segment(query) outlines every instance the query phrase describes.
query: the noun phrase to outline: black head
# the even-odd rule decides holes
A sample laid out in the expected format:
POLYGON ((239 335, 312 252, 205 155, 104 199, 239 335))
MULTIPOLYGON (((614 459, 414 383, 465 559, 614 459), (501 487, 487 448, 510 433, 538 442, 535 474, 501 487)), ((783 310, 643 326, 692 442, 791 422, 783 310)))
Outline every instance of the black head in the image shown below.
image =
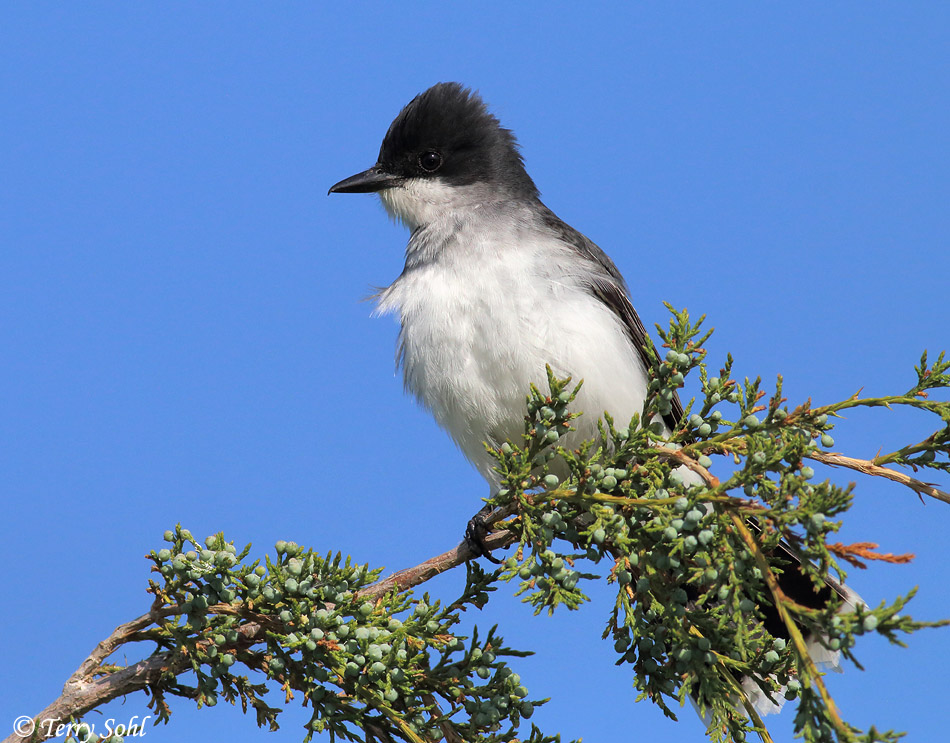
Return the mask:
POLYGON ((537 189, 525 170, 515 137, 510 130, 503 128, 478 95, 457 83, 439 83, 414 98, 399 114, 390 126, 381 146, 376 166, 334 185, 329 192, 372 192, 395 186, 409 179, 440 179, 449 185, 465 185, 481 183, 512 193, 537 196, 537 189))

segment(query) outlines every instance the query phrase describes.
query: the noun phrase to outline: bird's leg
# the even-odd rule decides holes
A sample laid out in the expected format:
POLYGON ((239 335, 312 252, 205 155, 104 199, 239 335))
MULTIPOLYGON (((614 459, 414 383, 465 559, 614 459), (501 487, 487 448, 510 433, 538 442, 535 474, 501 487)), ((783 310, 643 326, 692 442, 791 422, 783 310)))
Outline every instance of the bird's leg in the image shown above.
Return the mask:
POLYGON ((477 556, 481 556, 496 564, 503 562, 493 556, 486 543, 486 538, 489 532, 488 518, 494 510, 490 505, 486 505, 468 521, 464 536, 464 542, 477 556))

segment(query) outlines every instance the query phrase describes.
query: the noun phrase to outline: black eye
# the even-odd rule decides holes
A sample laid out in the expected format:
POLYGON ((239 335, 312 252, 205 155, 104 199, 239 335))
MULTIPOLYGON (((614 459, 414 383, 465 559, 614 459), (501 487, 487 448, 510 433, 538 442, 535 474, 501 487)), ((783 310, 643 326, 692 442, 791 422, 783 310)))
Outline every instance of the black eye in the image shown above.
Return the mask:
POLYGON ((427 172, 432 173, 439 169, 442 165, 443 159, 440 153, 435 151, 430 150, 423 153, 418 157, 419 166, 427 172))

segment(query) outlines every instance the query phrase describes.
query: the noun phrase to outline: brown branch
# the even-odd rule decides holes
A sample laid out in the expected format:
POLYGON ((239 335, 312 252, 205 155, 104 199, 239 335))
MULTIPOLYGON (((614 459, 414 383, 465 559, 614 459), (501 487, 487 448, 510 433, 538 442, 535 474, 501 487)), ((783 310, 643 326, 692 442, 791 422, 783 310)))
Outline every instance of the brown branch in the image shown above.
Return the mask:
MULTIPOLYGON (((357 592, 356 597, 362 598, 375 599, 394 590, 402 591, 425 582, 441 573, 458 566, 478 556, 467 543, 462 542, 455 548, 423 562, 413 567, 401 570, 357 592)), ((509 546, 516 538, 513 533, 506 531, 492 533, 486 540, 486 545, 491 551, 509 546)), ((506 514, 502 512, 497 512, 485 520, 488 525, 504 518, 506 514)))
MULTIPOLYGON (((34 717, 34 732, 27 730, 25 736, 14 733, 4 739, 4 743, 20 743, 45 741, 56 734, 56 727, 72 718, 77 719, 88 712, 120 696, 144 689, 156 682, 167 671, 177 674, 184 670, 184 658, 179 658, 177 664, 171 664, 171 653, 164 651, 120 670, 98 678, 87 676, 79 678, 75 672, 67 682, 60 697, 34 717)), ((92 655, 82 664, 84 665, 91 659, 92 655)), ((114 634, 104 642, 110 642, 114 634)))
MULTIPOLYGON (((23 735, 14 732, 1 743, 39 743, 55 736, 57 726, 73 719, 77 720, 90 711, 114 699, 148 688, 168 674, 178 675, 192 668, 188 658, 172 651, 162 651, 114 672, 104 672, 102 663, 121 646, 137 639, 138 632, 179 611, 176 607, 153 607, 150 612, 118 627, 91 652, 67 681, 60 696, 33 718, 34 726, 23 735)), ((477 555, 464 541, 455 548, 413 567, 399 571, 384 579, 357 592, 356 598, 376 598, 393 590, 403 591, 423 583, 441 573, 460 565, 477 555)), ((264 638, 264 627, 253 620, 239 629, 243 644, 250 645, 264 638)), ((490 534, 485 545, 492 550, 506 547, 514 541, 514 535, 506 530, 490 534)), ((236 613, 233 606, 222 604, 208 607, 208 613, 236 613)), ((498 511, 485 520, 489 525, 507 516, 506 512, 498 511)))
POLYGON ((849 468, 869 475, 883 477, 907 486, 919 494, 926 495, 950 504, 950 494, 938 489, 932 484, 921 481, 902 472, 878 465, 871 461, 849 457, 837 453, 814 451, 805 455, 809 458, 829 465, 849 468))
POLYGON ((655 449, 658 454, 672 460, 676 461, 701 477, 707 486, 711 488, 718 488, 721 484, 719 479, 713 475, 705 468, 700 465, 696 460, 689 456, 679 449, 658 446, 655 449))

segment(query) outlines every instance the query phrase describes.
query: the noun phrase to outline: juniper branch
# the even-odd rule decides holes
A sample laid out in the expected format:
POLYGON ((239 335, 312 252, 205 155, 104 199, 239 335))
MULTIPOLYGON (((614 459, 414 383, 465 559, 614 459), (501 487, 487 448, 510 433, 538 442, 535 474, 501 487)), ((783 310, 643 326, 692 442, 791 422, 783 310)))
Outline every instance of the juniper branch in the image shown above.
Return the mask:
MULTIPOLYGON (((10 734, 1 743, 41 743, 53 736, 55 725, 51 727, 43 721, 79 719, 87 713, 117 698, 148 689, 160 681, 192 670, 189 659, 171 650, 161 651, 118 670, 105 670, 105 661, 126 644, 142 640, 141 633, 166 618, 182 611, 179 607, 160 606, 157 600, 149 612, 119 626, 106 638, 102 640, 70 676, 65 684, 61 695, 35 716, 35 733, 28 735, 10 734)), ((394 591, 405 591, 423 584, 445 571, 456 568, 476 556, 467 543, 462 542, 455 548, 408 568, 403 569, 358 591, 355 596, 361 600, 373 600, 394 591)), ((260 615, 259 621, 249 621, 238 630, 243 644, 248 647, 264 640, 268 618, 260 615)), ((485 542, 488 549, 499 549, 511 543, 513 536, 507 531, 492 533, 485 542)), ((209 615, 253 615, 253 612, 239 611, 229 604, 213 604, 206 609, 209 615)), ((500 512, 488 518, 489 525, 504 515, 500 512)))

